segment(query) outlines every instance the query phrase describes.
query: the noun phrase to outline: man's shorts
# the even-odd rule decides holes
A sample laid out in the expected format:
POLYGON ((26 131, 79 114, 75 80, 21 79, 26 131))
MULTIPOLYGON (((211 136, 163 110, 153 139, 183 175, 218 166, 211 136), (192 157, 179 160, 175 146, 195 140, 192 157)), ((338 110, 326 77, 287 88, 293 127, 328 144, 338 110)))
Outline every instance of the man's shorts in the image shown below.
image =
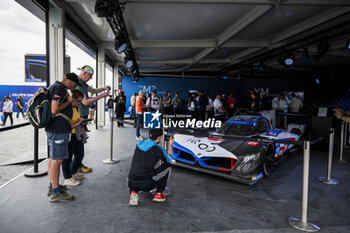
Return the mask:
POLYGON ((48 138, 49 144, 49 155, 52 160, 64 159, 68 159, 69 155, 68 148, 70 137, 70 133, 56 133, 46 132, 48 138))

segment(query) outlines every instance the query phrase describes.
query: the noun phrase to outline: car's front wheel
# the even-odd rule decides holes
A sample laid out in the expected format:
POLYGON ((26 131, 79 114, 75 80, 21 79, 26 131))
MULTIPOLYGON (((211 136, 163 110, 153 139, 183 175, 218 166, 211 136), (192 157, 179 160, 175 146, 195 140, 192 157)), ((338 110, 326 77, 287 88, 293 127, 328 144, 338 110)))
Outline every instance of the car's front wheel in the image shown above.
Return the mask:
POLYGON ((265 154, 263 162, 263 173, 265 177, 269 176, 272 172, 274 168, 274 158, 275 152, 274 147, 270 145, 271 146, 268 146, 265 152, 265 154))

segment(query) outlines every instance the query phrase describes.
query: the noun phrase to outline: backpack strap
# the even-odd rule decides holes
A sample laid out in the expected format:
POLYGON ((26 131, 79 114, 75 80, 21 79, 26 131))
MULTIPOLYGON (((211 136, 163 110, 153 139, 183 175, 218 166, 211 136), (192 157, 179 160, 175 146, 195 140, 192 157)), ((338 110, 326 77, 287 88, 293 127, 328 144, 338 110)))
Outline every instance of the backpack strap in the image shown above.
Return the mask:
POLYGON ((58 113, 54 115, 54 117, 61 116, 62 117, 69 122, 70 122, 71 119, 66 115, 62 113, 58 113))

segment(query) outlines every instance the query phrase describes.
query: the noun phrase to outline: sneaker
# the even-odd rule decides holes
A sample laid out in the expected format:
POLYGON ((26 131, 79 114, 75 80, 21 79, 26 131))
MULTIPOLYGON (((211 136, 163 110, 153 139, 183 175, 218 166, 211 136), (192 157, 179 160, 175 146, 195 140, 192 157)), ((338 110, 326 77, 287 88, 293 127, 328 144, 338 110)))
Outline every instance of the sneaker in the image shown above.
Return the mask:
POLYGON ((78 172, 71 177, 74 178, 76 180, 80 180, 86 177, 82 174, 78 172))
POLYGON ((64 184, 70 186, 76 186, 80 184, 80 181, 75 179, 73 177, 69 179, 65 179, 64 184))
POLYGON ((137 137, 136 136, 136 140, 141 141, 145 139, 141 136, 137 137))
POLYGON ((83 173, 87 173, 92 172, 92 168, 84 166, 85 165, 81 165, 81 168, 78 170, 83 173))
POLYGON ((129 205, 131 206, 135 206, 138 205, 138 196, 137 192, 132 191, 130 195, 129 205))
MULTIPOLYGON (((65 185, 60 185, 59 183, 60 192, 64 192, 67 191, 67 186, 65 185)), ((47 195, 50 196, 52 195, 52 187, 49 186, 48 188, 48 192, 47 195)))
POLYGON ((73 195, 70 195, 65 192, 59 192, 59 193, 55 195, 51 195, 49 198, 49 201, 52 202, 69 202, 74 200, 75 199, 73 195))
POLYGON ((164 202, 166 200, 165 196, 161 193, 156 193, 153 198, 153 201, 158 202, 164 202))

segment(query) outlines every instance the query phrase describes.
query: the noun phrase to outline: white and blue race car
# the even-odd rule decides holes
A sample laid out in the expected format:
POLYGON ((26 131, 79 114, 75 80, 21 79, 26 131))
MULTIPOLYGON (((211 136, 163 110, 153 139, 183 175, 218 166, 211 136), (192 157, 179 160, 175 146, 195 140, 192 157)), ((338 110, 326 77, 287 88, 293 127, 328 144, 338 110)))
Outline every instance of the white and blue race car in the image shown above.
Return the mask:
POLYGON ((297 141, 305 130, 305 125, 300 125, 292 124, 288 126, 288 130, 272 129, 268 120, 261 116, 241 115, 233 117, 228 120, 217 130, 205 130, 201 129, 195 130, 180 130, 174 135, 175 141, 173 148, 174 159, 176 165, 220 176, 248 184, 253 184, 264 176, 270 175, 276 163, 280 161, 283 157, 286 151, 290 150, 295 145, 280 143, 231 139, 223 139, 219 137, 229 135, 247 138, 260 138, 297 141))

